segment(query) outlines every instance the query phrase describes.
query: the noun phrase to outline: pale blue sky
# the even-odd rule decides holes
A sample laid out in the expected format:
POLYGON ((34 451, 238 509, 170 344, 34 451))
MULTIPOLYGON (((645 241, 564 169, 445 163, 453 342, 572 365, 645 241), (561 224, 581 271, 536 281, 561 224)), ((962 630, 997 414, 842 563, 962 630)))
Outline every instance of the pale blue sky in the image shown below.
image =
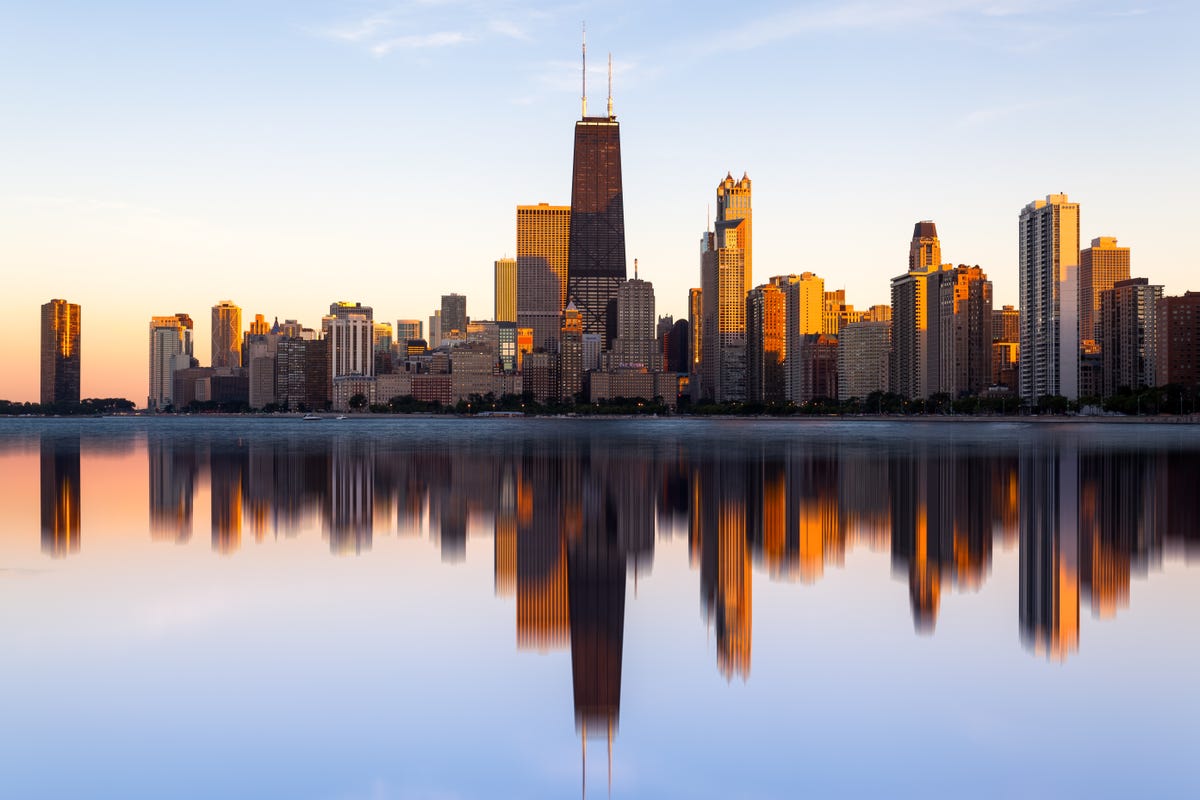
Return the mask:
POLYGON ((54 296, 84 304, 84 395, 146 396, 146 325, 150 315, 188 311, 197 320, 198 356, 207 363, 209 307, 229 297, 246 311, 315 323, 333 299, 370 303, 381 320, 429 316, 441 293, 464 292, 473 317, 492 317, 492 261, 515 250, 514 205, 533 202, 569 203, 572 125, 579 112, 579 26, 587 20, 592 108, 604 107, 604 55, 612 50, 616 69, 616 112, 622 124, 628 254, 655 285, 660 313, 682 314, 688 286, 698 285, 697 241, 719 178, 747 171, 755 184, 755 283, 775 274, 813 270, 860 307, 888 301, 888 279, 903 270, 913 221, 936 220, 946 260, 982 265, 994 282, 997 302, 1016 302, 1016 217, 1021 205, 1052 192, 1065 192, 1082 205, 1082 237, 1114 235, 1133 248, 1133 270, 1177 293, 1199 287, 1191 230, 1200 173, 1194 2, 945 0, 713 4, 709 3, 301 2, 5 2, 0 17, 0 256, 11 297, 0 327, 0 398, 37 399, 37 306, 54 296))

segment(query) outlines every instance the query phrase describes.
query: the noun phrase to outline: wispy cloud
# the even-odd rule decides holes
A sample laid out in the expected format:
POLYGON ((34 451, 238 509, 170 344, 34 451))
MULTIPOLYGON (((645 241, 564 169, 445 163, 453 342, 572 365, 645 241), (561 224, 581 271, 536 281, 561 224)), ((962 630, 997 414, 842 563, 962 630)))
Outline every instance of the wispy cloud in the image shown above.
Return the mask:
POLYGON ((377 6, 358 19, 338 23, 317 29, 316 35, 363 49, 378 58, 400 50, 425 50, 482 41, 491 38, 501 38, 525 41, 533 40, 532 29, 545 20, 545 13, 510 2, 484 2, 480 0, 406 0, 377 6))
POLYGON ((378 56, 383 56, 395 50, 404 49, 418 49, 443 47, 456 45, 468 42, 471 38, 461 31, 441 31, 425 34, 405 35, 374 42, 370 45, 369 49, 372 54, 378 56))

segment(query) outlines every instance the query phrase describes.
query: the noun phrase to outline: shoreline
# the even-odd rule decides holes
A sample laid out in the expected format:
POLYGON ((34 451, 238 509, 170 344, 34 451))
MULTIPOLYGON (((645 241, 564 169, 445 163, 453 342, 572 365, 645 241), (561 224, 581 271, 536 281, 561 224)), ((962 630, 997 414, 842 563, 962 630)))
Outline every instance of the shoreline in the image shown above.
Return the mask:
POLYGON ((1200 424, 1200 414, 1139 416, 1021 415, 802 415, 654 415, 590 414, 502 415, 466 415, 419 412, 404 414, 343 413, 332 412, 315 414, 319 419, 305 419, 303 414, 254 414, 213 412, 204 414, 126 414, 97 416, 85 415, 38 415, 0 416, 0 423, 11 420, 68 420, 75 421, 121 419, 140 420, 173 420, 240 419, 270 421, 316 422, 395 421, 422 419, 511 421, 518 420, 569 420, 592 421, 617 420, 722 421, 736 420, 789 422, 796 424, 826 422, 970 424, 1023 423, 1033 424, 1186 425, 1200 424))

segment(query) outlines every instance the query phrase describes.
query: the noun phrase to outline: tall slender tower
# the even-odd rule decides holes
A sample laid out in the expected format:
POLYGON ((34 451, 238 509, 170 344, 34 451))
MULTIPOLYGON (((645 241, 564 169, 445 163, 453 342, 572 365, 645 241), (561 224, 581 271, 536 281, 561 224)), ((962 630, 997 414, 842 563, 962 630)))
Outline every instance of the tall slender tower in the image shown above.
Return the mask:
POLYGON ((230 300, 226 300, 212 306, 211 349, 211 367, 241 367, 242 328, 241 309, 230 300))
POLYGON ((1080 210, 1078 203, 1070 203, 1066 194, 1056 194, 1028 204, 1019 213, 1020 363, 1020 397, 1033 404, 1041 396, 1060 395, 1072 400, 1078 397, 1079 347, 1078 284, 1080 210))
POLYGON ((495 271, 494 312, 493 319, 497 322, 510 322, 515 323, 517 319, 517 263, 515 259, 504 258, 494 262, 495 271))
POLYGON ((80 399, 81 369, 80 342, 81 338, 80 317, 80 306, 61 299, 54 299, 41 306, 40 402, 45 405, 57 403, 78 403, 80 399))
POLYGON ((705 233, 701 240, 702 316, 702 383, 700 396, 722 402, 738 402, 746 400, 745 327, 746 297, 752 284, 751 181, 746 175, 738 182, 728 174, 717 188, 717 217, 714 231, 705 233))
POLYGON ((582 100, 582 117, 575 125, 575 134, 567 277, 567 301, 574 302, 581 315, 584 333, 600 334, 603 349, 607 349, 610 337, 615 335, 615 319, 609 320, 618 287, 626 278, 626 263, 619 123, 612 112, 611 93, 611 63, 610 68, 608 115, 598 117, 588 116, 586 98, 586 45, 584 51, 584 90, 582 100))

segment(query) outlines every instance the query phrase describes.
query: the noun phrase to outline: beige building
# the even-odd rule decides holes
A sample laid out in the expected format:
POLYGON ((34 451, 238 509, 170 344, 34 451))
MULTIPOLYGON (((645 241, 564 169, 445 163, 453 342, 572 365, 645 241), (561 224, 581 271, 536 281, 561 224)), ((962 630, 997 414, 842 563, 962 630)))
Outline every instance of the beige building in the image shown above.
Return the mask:
POLYGON ((158 410, 174 405, 174 371, 192 366, 193 343, 192 339, 193 323, 188 314, 177 314, 173 316, 155 316, 151 318, 149 329, 149 384, 147 409, 158 410))
POLYGON ((1080 338, 1099 341, 1101 337, 1100 312, 1100 297, 1102 292, 1112 288, 1115 283, 1130 279, 1130 248, 1118 247, 1116 237, 1098 237, 1091 240, 1091 247, 1084 249, 1080 252, 1079 269, 1079 322, 1080 338))
POLYGON ((665 404, 672 409, 676 407, 678 388, 678 379, 674 373, 655 372, 639 368, 621 368, 591 373, 589 384, 589 401, 596 402, 618 398, 653 400, 657 397, 662 399, 665 404))
POLYGON ((242 367, 241 351, 242 343, 242 309, 229 300, 224 300, 212 307, 211 326, 211 367, 242 367))
POLYGON ((1064 194, 1054 194, 1026 205, 1019 214, 1020 362, 1020 398, 1033 403, 1043 396, 1064 396, 1071 400, 1078 399, 1079 345, 1079 304, 1080 208, 1064 194))
POLYGON ((517 321, 519 326, 533 329, 535 347, 556 350, 561 322, 561 315, 566 305, 566 295, 570 224, 570 206, 553 206, 545 203, 534 205, 520 205, 516 210, 517 244, 517 321))
POLYGON ((940 288, 943 274, 953 266, 938 263, 942 252, 933 221, 922 221, 915 224, 909 252, 909 271, 891 280, 892 349, 890 361, 890 390, 908 399, 924 399, 937 392, 940 384, 940 351, 941 337, 940 314, 940 288))
POLYGON ((494 322, 517 322, 517 260, 506 258, 494 261, 494 322))
POLYGON ((752 283, 752 187, 747 175, 737 182, 728 174, 717 188, 717 216, 714 231, 705 233, 701 241, 701 295, 702 307, 701 336, 701 382, 700 397, 722 402, 740 402, 746 399, 745 370, 745 300, 752 283))
POLYGON ((865 400, 872 392, 889 392, 889 358, 891 346, 891 323, 865 321, 849 324, 841 328, 838 338, 837 367, 838 373, 838 399, 843 401, 852 398, 865 400))
POLYGON ((792 402, 802 402, 812 398, 802 387, 805 383, 805 368, 801 360, 801 343, 806 337, 821 334, 824 327, 825 296, 823 279, 810 271, 797 275, 779 276, 771 279, 772 283, 779 285, 784 292, 785 304, 785 359, 784 374, 786 399, 792 402))

